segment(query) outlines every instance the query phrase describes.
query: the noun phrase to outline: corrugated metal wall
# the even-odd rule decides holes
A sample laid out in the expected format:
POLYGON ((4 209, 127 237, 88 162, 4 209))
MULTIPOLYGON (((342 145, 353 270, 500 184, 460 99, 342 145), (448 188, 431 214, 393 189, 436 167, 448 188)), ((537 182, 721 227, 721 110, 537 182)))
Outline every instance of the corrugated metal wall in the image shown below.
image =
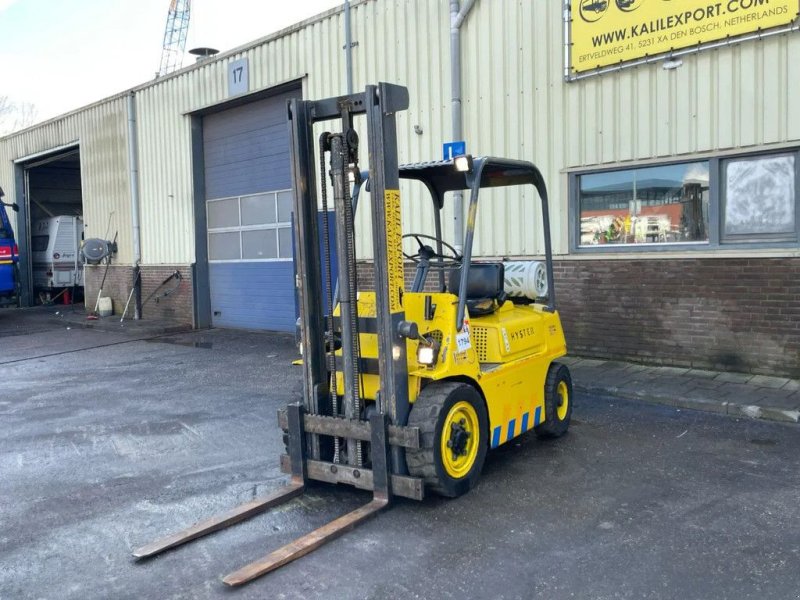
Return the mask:
MULTIPOLYGON (((792 34, 686 56, 682 68, 665 72, 658 63, 567 84, 563 82, 562 3, 554 0, 478 0, 463 28, 464 130, 469 152, 529 159, 541 166, 551 191, 554 246, 557 253, 567 253, 567 204, 565 169, 800 140, 800 81, 791 58, 800 55, 800 35, 792 34)), ((143 261, 147 264, 190 262, 194 261, 190 121, 185 113, 223 101, 227 93, 227 63, 247 55, 250 62, 251 92, 302 77, 304 98, 319 98, 344 93, 343 12, 336 10, 262 41, 258 44, 137 90, 141 168, 143 261)), ((380 80, 408 85, 411 108, 397 117, 401 162, 440 157, 442 142, 450 140, 449 5, 448 0, 365 0, 352 4, 355 90, 380 80)), ((538 211, 530 193, 494 193, 479 209, 478 253, 486 255, 527 255, 541 252, 541 241, 532 236, 538 211)), ((111 158, 98 151, 89 164, 109 160, 108 170, 86 168, 84 175, 89 222, 93 226, 105 212, 92 206, 109 200, 96 191, 113 184, 117 194, 125 191, 127 183, 106 180, 127 178, 123 152, 117 149, 111 158)), ((412 197, 405 195, 404 230, 426 232, 429 211, 411 210, 412 197)), ((61 130, 71 118, 96 123, 96 107, 49 126, 61 130)), ((360 228, 369 229, 366 209, 360 216, 360 228)), ((452 213, 447 212, 444 231, 451 232, 452 213)), ((0 175, 7 180, 10 170, 6 159, 0 175)), ((8 142, 0 144, 1 159, 8 155, 8 142)), ((361 241, 359 255, 369 255, 368 245, 361 241)), ((115 120, 115 131, 124 138, 124 127, 115 120)), ((30 131, 19 138, 37 137, 30 131)), ((129 232, 120 225, 120 237, 129 232)))
POLYGON ((105 237, 110 218, 110 238, 117 230, 119 251, 115 261, 119 264, 132 264, 129 177, 127 151, 127 118, 126 97, 119 96, 5 138, 0 141, 0 185, 5 190, 7 202, 20 201, 15 196, 14 160, 75 143, 80 145, 81 181, 86 237, 105 237))
POLYGON ((187 80, 193 81, 204 74, 204 70, 196 70, 136 93, 138 129, 140 178, 140 216, 142 259, 143 264, 186 264, 194 261, 194 229, 191 160, 191 122, 189 117, 183 116, 192 97, 192 91, 187 85, 187 80))
MULTIPOLYGON (((669 72, 655 64, 568 84, 563 82, 563 35, 561 3, 553 1, 479 0, 462 28, 464 133, 470 152, 530 159, 542 168, 551 191, 555 252, 567 253, 567 197, 565 168, 761 145, 800 139, 800 113, 791 108, 800 104, 800 79, 790 76, 791 55, 800 55, 800 35, 783 36, 685 57, 683 67, 669 72)), ((143 244, 148 262, 190 261, 192 240, 188 118, 178 115, 225 99, 227 61, 249 56, 252 91, 304 76, 304 97, 319 98, 344 93, 343 12, 332 11, 322 19, 139 92, 142 154, 149 167, 143 170, 143 244)), ((449 3, 445 0, 368 0, 352 5, 355 90, 379 80, 407 85, 411 98, 411 108, 398 116, 400 162, 440 157, 442 142, 450 140, 449 3)), ((525 255, 541 253, 541 240, 533 235, 539 214, 532 191, 490 193, 479 211, 478 252, 485 255, 525 255)), ((429 231, 429 210, 420 210, 410 195, 405 193, 404 230, 429 231)), ((362 210, 359 227, 369 229, 368 211, 362 210)), ((359 255, 369 256, 369 245, 361 240, 359 255)), ((452 213, 447 211, 444 231, 451 231, 452 213)))
MULTIPOLYGON (((683 58, 683 67, 667 72, 658 63, 570 83, 563 83, 562 2, 550 1, 478 0, 463 29, 465 134, 470 146, 486 153, 506 154, 532 160, 542 168, 554 200, 554 245, 557 252, 567 253, 567 179, 559 174, 568 168, 704 152, 800 140, 800 83, 791 57, 800 56, 800 35, 792 34, 705 52, 683 58)), ((521 199, 507 198, 506 210, 489 214, 489 223, 484 219, 481 233, 494 240, 481 248, 492 254, 536 253, 541 249, 530 245, 524 231, 531 215, 521 199)))

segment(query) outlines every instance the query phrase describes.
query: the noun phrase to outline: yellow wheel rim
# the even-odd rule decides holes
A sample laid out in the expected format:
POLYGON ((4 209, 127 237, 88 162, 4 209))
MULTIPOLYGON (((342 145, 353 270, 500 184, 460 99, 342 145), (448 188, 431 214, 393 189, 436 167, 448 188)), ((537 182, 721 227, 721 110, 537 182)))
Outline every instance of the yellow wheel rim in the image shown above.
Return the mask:
POLYGON ((569 404, 569 390, 566 382, 562 381, 558 383, 557 392, 557 416, 559 420, 564 420, 567 415, 569 404))
POLYGON ((447 475, 453 478, 460 478, 468 474, 474 463, 478 452, 480 436, 478 416, 473 406, 465 401, 458 401, 449 411, 444 421, 441 438, 441 455, 444 468, 447 475))

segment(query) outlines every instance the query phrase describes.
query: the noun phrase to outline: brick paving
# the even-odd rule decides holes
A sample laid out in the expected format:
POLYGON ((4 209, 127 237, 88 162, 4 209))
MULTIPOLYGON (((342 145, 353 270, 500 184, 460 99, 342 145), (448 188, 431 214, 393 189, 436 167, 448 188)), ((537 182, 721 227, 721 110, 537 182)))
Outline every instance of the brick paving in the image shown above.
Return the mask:
POLYGON ((796 423, 800 421, 800 380, 742 373, 722 372, 707 370, 651 366, 629 363, 574 357, 567 357, 560 360, 570 367, 575 388, 581 391, 636 399, 649 402, 736 416, 796 423))

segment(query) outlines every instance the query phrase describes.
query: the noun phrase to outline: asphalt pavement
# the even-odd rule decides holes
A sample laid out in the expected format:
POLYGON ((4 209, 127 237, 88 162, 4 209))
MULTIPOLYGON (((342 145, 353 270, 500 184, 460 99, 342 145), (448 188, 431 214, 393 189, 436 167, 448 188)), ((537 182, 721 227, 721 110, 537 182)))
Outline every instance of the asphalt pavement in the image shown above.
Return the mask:
POLYGON ((218 330, 188 333, 126 333, 35 322, 9 336, 8 311, 0 313, 0 476, 0 599, 171 598, 800 598, 800 518, 797 425, 734 417, 589 393, 578 393, 569 434, 549 443, 527 435, 490 453, 479 485, 458 500, 397 501, 391 509, 308 556, 241 589, 227 590, 220 577, 369 500, 369 494, 320 485, 281 508, 148 561, 134 562, 129 552, 145 542, 274 489, 287 480, 277 467, 282 441, 275 417, 277 409, 300 395, 300 371, 288 365, 295 355, 291 337, 218 330))

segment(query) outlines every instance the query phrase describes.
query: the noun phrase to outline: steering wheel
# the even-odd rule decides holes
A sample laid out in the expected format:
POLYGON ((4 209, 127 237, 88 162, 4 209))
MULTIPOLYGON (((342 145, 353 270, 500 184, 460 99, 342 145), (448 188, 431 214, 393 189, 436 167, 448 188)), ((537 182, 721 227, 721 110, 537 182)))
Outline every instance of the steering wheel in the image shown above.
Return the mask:
POLYGON ((424 258, 429 261, 434 258, 442 259, 440 261, 430 262, 430 268, 449 268, 456 267, 461 265, 462 257, 454 247, 446 242, 439 240, 433 236, 417 233, 409 233, 402 236, 402 239, 411 238, 415 239, 419 247, 416 253, 412 254, 403 253, 405 258, 417 264, 424 258), (441 242, 443 249, 449 250, 449 254, 438 254, 430 245, 424 244, 422 240, 432 240, 434 243, 441 242))

